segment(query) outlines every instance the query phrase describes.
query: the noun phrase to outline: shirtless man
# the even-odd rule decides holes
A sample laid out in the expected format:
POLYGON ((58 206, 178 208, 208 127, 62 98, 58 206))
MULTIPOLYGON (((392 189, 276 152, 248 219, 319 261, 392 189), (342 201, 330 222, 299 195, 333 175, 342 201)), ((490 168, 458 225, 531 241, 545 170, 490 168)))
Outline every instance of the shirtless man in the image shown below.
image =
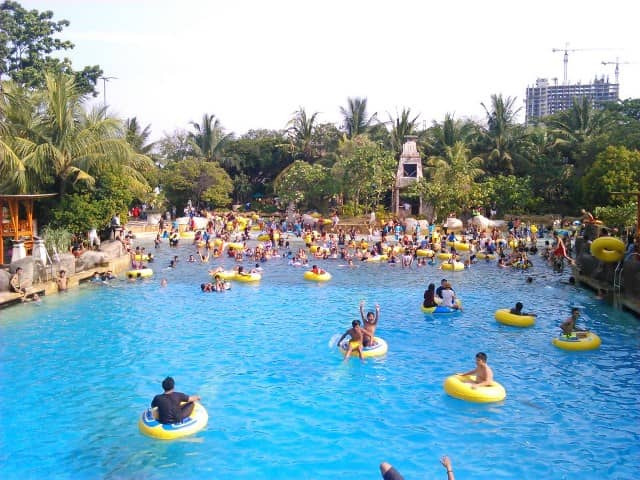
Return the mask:
POLYGON ((566 319, 560 326, 564 335, 570 336, 575 333, 577 337, 583 337, 587 336, 587 330, 582 329, 577 327, 576 324, 577 319, 580 317, 580 312, 578 308, 575 307, 571 309, 571 316, 566 319))
POLYGON ((375 306, 375 315, 370 310, 365 317, 364 308, 364 299, 360 303, 360 312, 362 320, 364 325, 364 330, 369 334, 363 340, 363 346, 366 347, 373 346, 376 344, 374 338, 375 331, 378 323, 380 310, 380 307, 377 303, 375 306))
POLYGON ((60 270, 59 272, 59 276, 56 280, 57 285, 59 291, 66 291, 68 287, 67 283, 68 281, 65 270, 60 270))
POLYGON ((26 298, 26 289, 22 285, 22 275, 23 269, 19 266, 10 280, 10 285, 13 292, 20 293, 22 296, 22 301, 24 302, 26 298))
POLYGON ((363 353, 363 338, 369 335, 366 331, 362 329, 360 320, 354 320, 352 323, 352 327, 345 332, 338 341, 337 344, 340 345, 342 341, 346 336, 350 336, 350 338, 347 349, 344 356, 344 362, 348 361, 352 351, 356 350, 360 359, 364 362, 363 353))
POLYGON ((463 376, 474 375, 476 376, 475 382, 470 387, 474 389, 481 386, 490 385, 493 383, 493 373, 491 368, 487 364, 487 356, 484 352, 480 352, 475 355, 476 364, 476 368, 468 372, 459 375, 463 376))

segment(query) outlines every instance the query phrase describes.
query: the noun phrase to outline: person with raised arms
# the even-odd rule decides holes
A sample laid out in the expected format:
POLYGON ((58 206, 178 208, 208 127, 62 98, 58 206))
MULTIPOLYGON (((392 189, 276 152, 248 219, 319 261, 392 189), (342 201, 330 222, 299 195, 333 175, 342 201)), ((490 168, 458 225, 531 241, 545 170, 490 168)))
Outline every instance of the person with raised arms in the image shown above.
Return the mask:
POLYGON ((369 311, 365 317, 364 308, 364 299, 360 303, 360 312, 362 321, 364 325, 364 330, 369 334, 364 336, 363 341, 363 346, 366 347, 374 346, 376 343, 374 337, 376 328, 379 320, 380 308, 379 304, 375 304, 375 316, 373 311, 369 311))

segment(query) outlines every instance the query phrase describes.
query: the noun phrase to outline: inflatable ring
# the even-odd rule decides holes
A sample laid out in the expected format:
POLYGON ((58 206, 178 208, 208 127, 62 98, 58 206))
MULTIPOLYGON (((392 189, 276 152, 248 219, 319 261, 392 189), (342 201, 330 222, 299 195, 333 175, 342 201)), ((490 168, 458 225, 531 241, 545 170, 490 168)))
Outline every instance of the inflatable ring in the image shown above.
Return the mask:
POLYGON ((417 249, 416 252, 416 256, 421 257, 432 257, 436 254, 435 253, 433 250, 429 249, 417 249))
POLYGON ((456 250, 461 251, 469 251, 470 249, 470 245, 471 244, 467 243, 456 241, 457 242, 453 242, 453 246, 456 250))
POLYGON ((243 250, 244 248, 244 247, 243 243, 237 242, 231 242, 227 244, 228 249, 243 250))
POLYGON ((210 274, 215 278, 216 276, 223 280, 230 280, 235 279, 237 272, 233 270, 230 271, 226 270, 224 271, 220 271, 210 274))
POLYGON ((553 345, 561 349, 569 351, 580 351, 593 350, 599 348, 601 344, 601 340, 599 336, 591 332, 587 332, 587 335, 583 337, 579 337, 574 333, 568 336, 563 334, 557 337, 552 340, 553 345))
POLYGON ((441 260, 448 260, 452 257, 452 253, 440 252, 436 254, 437 258, 441 260))
POLYGON ((257 239, 259 241, 270 241, 271 239, 270 235, 266 233, 263 233, 259 235, 258 234, 257 239))
POLYGON ((174 424, 161 424, 157 419, 157 408, 148 408, 142 414, 138 422, 138 426, 141 433, 154 438, 164 440, 169 440, 183 437, 194 434, 203 429, 208 424, 208 414, 205 408, 199 402, 195 402, 193 411, 190 416, 185 419, 180 423, 174 424))
MULTIPOLYGON (((374 340, 375 344, 372 346, 363 347, 363 358, 369 358, 382 356, 386 354, 388 350, 388 346, 385 340, 379 337, 374 336, 374 340)), ((343 355, 346 353, 348 346, 348 340, 339 345, 339 350, 343 355)), ((358 356, 357 352, 352 351, 351 356, 354 357, 358 356)))
MULTIPOLYGON (((424 307, 424 305, 421 305, 421 309, 423 313, 432 314, 444 314, 457 313, 461 310, 446 306, 438 305, 434 307, 424 307)), ((463 305, 460 299, 455 299, 456 303, 459 307, 463 305)), ((437 297, 436 303, 443 301, 437 297)))
POLYGON ((131 279, 140 278, 144 278, 151 277, 153 274, 153 270, 149 268, 144 268, 142 269, 136 269, 127 271, 127 277, 131 279))
POLYGON ((484 253, 481 252, 476 254, 476 258, 481 259, 488 259, 492 260, 496 258, 496 254, 484 253))
POLYGON ((332 277, 330 273, 325 271, 321 273, 317 273, 317 274, 310 270, 306 271, 305 271, 303 275, 304 279, 312 281, 320 282, 324 282, 330 280, 332 277))
POLYGON ((460 271, 464 270, 464 263, 460 262, 456 262, 454 263, 443 263, 441 266, 443 270, 456 271, 460 271))
POLYGON ((153 255, 145 254, 144 255, 136 254, 135 256, 135 260, 138 261, 150 261, 153 259, 153 255))
POLYGON ((496 320, 500 323, 511 326, 520 327, 532 327, 535 323, 535 317, 530 315, 519 315, 511 313, 509 309, 500 309, 495 312, 494 316, 496 320))
POLYGON ((257 282, 261 280, 261 274, 256 272, 252 273, 237 273, 237 271, 233 277, 233 280, 237 280, 236 281, 248 283, 253 282, 257 282))
POLYGON ((385 254, 381 255, 377 255, 370 257, 365 260, 368 262, 374 262, 387 261, 389 257, 385 254))
POLYGON ((184 231, 179 233, 181 238, 190 239, 194 239, 195 237, 195 232, 191 231, 184 231))
POLYGON ((617 238, 613 237, 599 237, 593 241, 590 247, 591 254, 598 259, 606 263, 612 263, 621 261, 624 257, 625 253, 625 247, 624 242, 617 238))
POLYGON ((455 374, 448 377, 444 383, 444 389, 446 393, 455 398, 470 402, 483 403, 498 402, 503 400, 506 396, 506 391, 502 385, 494 381, 491 385, 483 386, 474 389, 472 386, 476 379, 475 375, 465 376, 455 374))

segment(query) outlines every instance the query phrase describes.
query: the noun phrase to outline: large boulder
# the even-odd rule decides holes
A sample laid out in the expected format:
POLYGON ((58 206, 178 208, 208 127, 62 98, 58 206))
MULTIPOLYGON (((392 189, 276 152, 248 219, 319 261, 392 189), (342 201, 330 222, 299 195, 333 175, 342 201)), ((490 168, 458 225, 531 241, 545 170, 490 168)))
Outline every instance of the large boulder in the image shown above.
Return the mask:
POLYGON ((97 267, 104 266, 109 263, 106 255, 104 252, 96 251, 86 251, 78 257, 75 264, 75 268, 76 272, 86 271, 89 270, 93 270, 97 267))
POLYGON ((459 231, 463 229, 463 223, 460 219, 453 217, 448 217, 445 222, 444 221, 443 227, 447 228, 447 231, 451 232, 452 231, 459 231))
POLYGON ((67 275, 68 276, 76 273, 76 259, 74 255, 70 253, 64 253, 58 255, 57 260, 58 258, 57 267, 58 271, 62 270, 66 271, 67 275))
POLYGON ((108 260, 112 260, 120 257, 125 255, 126 251, 123 245, 120 241, 104 241, 100 247, 100 251, 103 252, 108 260))
POLYGON ((482 215, 474 215, 469 221, 472 225, 477 227, 480 230, 487 230, 494 227, 501 228, 506 224, 503 220, 492 220, 482 215))
POLYGON ((10 290, 9 285, 11 274, 8 272, 4 270, 0 270, 0 292, 5 292, 10 290))
POLYGON ((26 289, 32 286, 33 282, 34 264, 34 260, 32 256, 28 256, 21 259, 15 261, 10 264, 10 274, 12 275, 16 272, 17 268, 23 268, 22 277, 22 284, 26 289))

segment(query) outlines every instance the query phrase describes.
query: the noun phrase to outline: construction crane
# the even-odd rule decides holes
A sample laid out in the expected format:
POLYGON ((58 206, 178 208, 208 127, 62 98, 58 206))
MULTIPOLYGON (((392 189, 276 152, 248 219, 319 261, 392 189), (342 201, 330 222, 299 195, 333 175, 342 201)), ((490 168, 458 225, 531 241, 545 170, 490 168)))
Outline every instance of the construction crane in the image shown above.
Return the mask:
POLYGON ((551 52, 564 52, 563 62, 564 64, 564 84, 566 85, 568 81, 567 71, 568 63, 568 52, 584 51, 605 50, 613 50, 609 48, 568 48, 569 44, 567 41, 564 48, 553 48, 551 52))
POLYGON ((618 84, 619 82, 619 65, 622 64, 634 64, 638 62, 628 62, 626 61, 620 62, 617 56, 615 61, 601 61, 602 65, 608 65, 615 64, 615 83, 618 84))

